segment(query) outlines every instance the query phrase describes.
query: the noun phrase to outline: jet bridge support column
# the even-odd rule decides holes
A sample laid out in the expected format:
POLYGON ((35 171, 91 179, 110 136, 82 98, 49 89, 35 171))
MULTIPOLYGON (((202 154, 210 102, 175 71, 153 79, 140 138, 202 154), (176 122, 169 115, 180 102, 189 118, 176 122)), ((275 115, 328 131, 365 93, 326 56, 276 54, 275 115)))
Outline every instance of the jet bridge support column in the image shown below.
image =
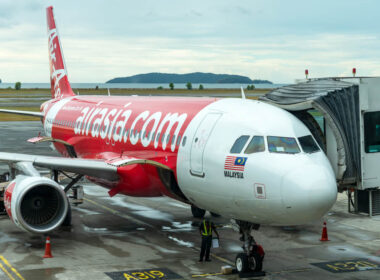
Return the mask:
POLYGON ((353 199, 350 199, 351 196, 352 198, 352 193, 349 197, 349 210, 350 213, 366 213, 370 218, 374 215, 379 215, 380 213, 380 189, 376 189, 356 190, 355 188, 354 193, 354 199, 353 204, 354 208, 352 212, 350 207, 353 199))

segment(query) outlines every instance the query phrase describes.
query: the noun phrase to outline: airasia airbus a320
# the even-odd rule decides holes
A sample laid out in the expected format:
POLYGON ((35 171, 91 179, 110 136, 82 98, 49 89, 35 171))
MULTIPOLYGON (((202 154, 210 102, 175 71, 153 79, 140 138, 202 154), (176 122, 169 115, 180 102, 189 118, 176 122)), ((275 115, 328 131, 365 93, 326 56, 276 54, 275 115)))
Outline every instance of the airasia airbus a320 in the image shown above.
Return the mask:
POLYGON ((46 135, 32 139, 31 142, 51 141, 56 149, 64 157, 51 157, 0 152, 0 160, 9 164, 12 177, 4 192, 4 205, 9 216, 16 225, 24 230, 35 233, 46 233, 59 227, 69 212, 69 205, 66 193, 82 176, 99 185, 109 189, 110 196, 117 194, 141 197, 167 196, 191 204, 193 215, 201 218, 207 210, 236 220, 244 241, 244 252, 236 257, 238 271, 261 270, 264 254, 251 235, 251 229, 257 229, 260 224, 281 225, 298 225, 323 216, 336 201, 337 191, 335 177, 328 160, 305 125, 290 113, 259 101, 233 98, 224 99, 179 97, 99 96, 76 96, 72 90, 68 78, 52 7, 47 7, 47 14, 50 73, 52 99, 41 105, 41 112, 30 112, 1 109, 1 112, 29 115, 41 118, 46 135), (55 175, 61 172, 71 172, 77 174, 67 186, 61 186, 56 176, 51 179, 41 175, 35 167, 43 167, 52 170, 55 175))

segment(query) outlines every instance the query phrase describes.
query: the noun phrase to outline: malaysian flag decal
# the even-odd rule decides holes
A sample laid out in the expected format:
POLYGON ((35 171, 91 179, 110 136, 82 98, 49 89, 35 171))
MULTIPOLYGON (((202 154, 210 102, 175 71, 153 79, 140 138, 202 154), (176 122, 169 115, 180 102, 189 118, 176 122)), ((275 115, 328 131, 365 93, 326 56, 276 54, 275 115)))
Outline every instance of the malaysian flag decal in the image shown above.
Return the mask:
POLYGON ((239 171, 243 172, 244 170, 247 159, 247 157, 241 157, 231 156, 227 156, 225 162, 224 169, 227 170, 235 171, 239 171))

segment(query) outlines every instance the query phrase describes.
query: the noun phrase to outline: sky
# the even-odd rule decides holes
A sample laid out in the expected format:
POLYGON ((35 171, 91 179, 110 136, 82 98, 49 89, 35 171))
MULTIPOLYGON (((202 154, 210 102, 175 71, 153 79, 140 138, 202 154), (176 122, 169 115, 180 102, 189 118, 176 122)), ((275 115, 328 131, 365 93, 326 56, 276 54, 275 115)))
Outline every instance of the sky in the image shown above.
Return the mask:
POLYGON ((310 77, 351 76, 353 66, 357 69, 357 76, 380 76, 380 0, 286 0, 193 0, 189 1, 175 0, 79 0, 0 0, 0 78, 4 82, 49 82, 48 54, 46 28, 46 7, 53 4, 70 82, 105 82, 112 78, 152 72, 176 73, 207 72, 244 75, 254 79, 266 79, 278 83, 292 83, 295 79, 304 78, 304 71, 308 68, 310 77))

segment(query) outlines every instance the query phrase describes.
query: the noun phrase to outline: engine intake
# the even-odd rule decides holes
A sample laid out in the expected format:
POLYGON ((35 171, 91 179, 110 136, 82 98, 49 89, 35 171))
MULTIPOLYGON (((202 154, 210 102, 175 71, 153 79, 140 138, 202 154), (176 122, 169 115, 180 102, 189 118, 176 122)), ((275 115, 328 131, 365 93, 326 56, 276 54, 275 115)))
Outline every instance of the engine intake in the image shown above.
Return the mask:
POLYGON ((55 229, 61 225, 67 214, 68 210, 68 203, 66 195, 62 187, 52 180, 43 177, 18 175, 15 180, 10 183, 5 191, 4 198, 4 204, 8 214, 15 224, 26 231, 37 233, 44 233, 55 229))

